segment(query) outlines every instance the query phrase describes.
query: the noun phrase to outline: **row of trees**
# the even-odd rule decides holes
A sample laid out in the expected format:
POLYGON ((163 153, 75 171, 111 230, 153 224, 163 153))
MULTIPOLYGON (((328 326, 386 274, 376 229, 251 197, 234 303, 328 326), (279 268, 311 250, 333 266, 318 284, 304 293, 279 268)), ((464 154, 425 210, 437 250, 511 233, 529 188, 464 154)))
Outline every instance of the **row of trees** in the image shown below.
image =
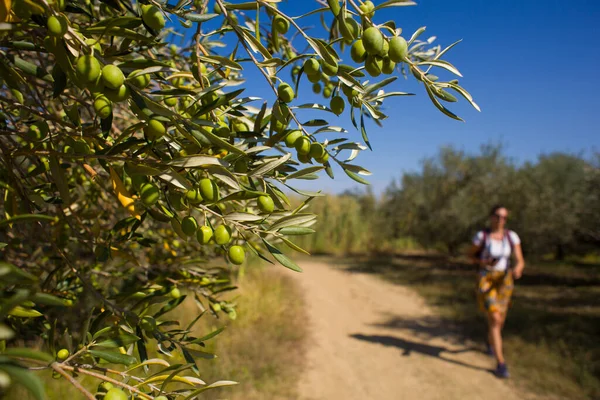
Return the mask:
POLYGON ((441 250, 456 254, 468 243, 475 231, 485 226, 490 208, 495 204, 503 204, 510 209, 509 227, 521 235, 525 252, 531 255, 551 255, 560 260, 568 254, 583 254, 600 246, 600 153, 588 158, 576 154, 556 153, 540 156, 536 161, 518 165, 506 156, 501 146, 486 145, 476 154, 470 154, 452 147, 443 147, 437 155, 424 160, 420 171, 404 174, 399 180, 390 184, 381 198, 377 199, 370 191, 353 191, 317 203, 313 206, 324 218, 318 234, 308 240, 313 241, 306 246, 321 252, 321 243, 327 240, 323 235, 342 229, 347 239, 335 241, 340 252, 372 251, 388 250, 399 245, 404 238, 403 245, 413 246, 414 242, 423 247, 441 250), (343 210, 359 210, 357 215, 342 215, 343 210), (344 221, 345 227, 331 221, 344 221), (361 240, 362 244, 353 244, 352 240, 361 240), (359 222, 349 225, 354 219, 359 222))

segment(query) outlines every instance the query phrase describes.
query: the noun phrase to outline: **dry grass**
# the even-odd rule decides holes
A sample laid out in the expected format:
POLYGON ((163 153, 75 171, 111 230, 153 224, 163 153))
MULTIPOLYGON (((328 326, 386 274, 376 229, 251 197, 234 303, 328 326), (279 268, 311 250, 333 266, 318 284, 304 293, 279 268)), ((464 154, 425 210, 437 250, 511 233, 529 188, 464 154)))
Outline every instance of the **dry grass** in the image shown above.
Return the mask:
MULTIPOLYGON (((238 318, 234 321, 225 322, 207 318, 200 322, 197 327, 200 335, 209 332, 225 323, 229 328, 207 344, 207 350, 219 355, 216 360, 198 362, 201 377, 206 383, 224 379, 238 381, 240 385, 212 392, 206 392, 206 399, 284 399, 296 398, 296 383, 300 376, 303 357, 303 339, 305 335, 305 317, 302 305, 302 295, 292 279, 280 273, 278 269, 283 267, 251 267, 240 283, 240 289, 235 294, 240 296, 238 302, 238 318)), ((181 316, 189 320, 193 314, 181 316)))

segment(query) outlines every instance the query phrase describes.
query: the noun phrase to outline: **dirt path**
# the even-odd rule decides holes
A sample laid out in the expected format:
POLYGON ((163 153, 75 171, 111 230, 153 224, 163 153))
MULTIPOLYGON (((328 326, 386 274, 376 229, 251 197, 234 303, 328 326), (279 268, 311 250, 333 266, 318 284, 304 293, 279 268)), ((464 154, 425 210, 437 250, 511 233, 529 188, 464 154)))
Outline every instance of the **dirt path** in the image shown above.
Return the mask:
POLYGON ((385 282, 376 277, 358 273, 345 272, 315 261, 300 263, 305 273, 294 275, 306 294, 311 336, 308 341, 308 364, 300 384, 301 400, 404 399, 456 399, 467 400, 474 399, 497 400, 522 399, 525 398, 506 382, 497 379, 489 372, 495 363, 477 349, 453 339, 453 328, 445 326, 424 303, 422 299, 408 288, 385 282))

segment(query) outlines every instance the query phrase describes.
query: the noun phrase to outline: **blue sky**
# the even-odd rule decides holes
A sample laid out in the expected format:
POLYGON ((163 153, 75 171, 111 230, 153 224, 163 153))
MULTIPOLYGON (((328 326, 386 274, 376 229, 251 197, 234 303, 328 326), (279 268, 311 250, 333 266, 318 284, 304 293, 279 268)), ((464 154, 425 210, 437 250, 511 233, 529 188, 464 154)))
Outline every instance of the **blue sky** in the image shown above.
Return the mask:
MULTIPOLYGON (((388 89, 417 93, 414 97, 393 98, 386 100, 385 109, 389 116, 382 129, 371 123, 368 130, 374 152, 362 152, 355 162, 374 173, 369 178, 376 193, 380 193, 394 178, 399 178, 403 172, 419 169, 422 158, 435 155, 440 146, 449 144, 468 151, 477 151, 482 144, 499 143, 505 145, 506 153, 518 163, 536 159, 538 155, 554 151, 587 152, 600 149, 600 75, 596 73, 600 65, 600 1, 588 0, 567 1, 557 0, 509 0, 501 1, 479 0, 421 0, 417 6, 389 8, 374 15, 376 24, 394 19, 408 37, 420 26, 428 26, 423 37, 437 36, 436 43, 446 46, 459 39, 464 40, 444 56, 464 74, 461 84, 472 94, 482 110, 480 114, 464 102, 451 105, 450 109, 465 119, 465 123, 452 120, 440 113, 430 102, 423 88, 412 79, 399 79, 388 89)), ((359 186, 337 167, 335 182, 326 177, 315 181, 297 181, 300 188, 323 189, 332 193, 359 186)), ((298 15, 316 6, 313 0, 290 0, 281 4, 280 9, 291 15, 298 15)), ((248 94, 259 90, 269 99, 261 76, 249 75, 248 94)), ((359 142, 360 137, 347 116, 338 121, 350 130, 350 138, 359 142)), ((306 81, 301 88, 307 100, 320 100, 310 93, 310 84, 306 81)), ((308 19, 302 25, 318 25, 318 19, 308 19)))

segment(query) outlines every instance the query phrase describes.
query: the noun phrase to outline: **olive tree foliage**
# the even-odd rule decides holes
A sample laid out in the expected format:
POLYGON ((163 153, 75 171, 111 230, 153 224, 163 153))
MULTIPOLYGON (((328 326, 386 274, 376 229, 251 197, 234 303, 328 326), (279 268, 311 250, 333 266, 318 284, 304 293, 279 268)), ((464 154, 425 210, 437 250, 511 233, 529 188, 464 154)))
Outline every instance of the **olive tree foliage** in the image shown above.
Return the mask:
POLYGON ((505 205, 510 212, 508 227, 516 231, 522 239, 524 252, 529 255, 553 254, 556 259, 562 259, 567 253, 581 254, 598 247, 598 228, 600 221, 598 180, 599 172, 597 157, 590 161, 579 155, 556 153, 541 156, 535 161, 518 166, 505 156, 501 146, 485 145, 478 154, 468 154, 450 147, 441 149, 436 157, 425 159, 421 171, 405 174, 400 183, 391 185, 387 190, 382 202, 383 219, 390 222, 388 235, 395 237, 410 236, 426 247, 439 247, 451 253, 456 253, 462 245, 468 244, 473 234, 486 226, 490 208, 497 204, 505 205))
POLYGON ((524 236, 532 239, 528 246, 528 250, 540 254, 550 253, 554 255, 556 259, 563 259, 568 251, 577 251, 579 245, 581 228, 600 221, 597 206, 590 199, 594 194, 595 189, 589 184, 599 172, 588 161, 577 155, 555 153, 539 157, 537 163, 528 163, 521 168, 520 173, 521 182, 526 188, 521 194, 524 204, 517 211, 515 216, 520 230, 524 236))
POLYGON ((584 166, 585 170, 585 180, 583 186, 584 195, 582 208, 578 212, 580 222, 577 229, 577 239, 584 243, 596 246, 600 246, 600 153, 595 153, 593 158, 589 165, 584 166))
POLYGON ((400 183, 391 185, 387 190, 383 200, 383 207, 384 220, 390 220, 391 235, 395 237, 410 236, 426 247, 443 246, 444 250, 455 253, 461 245, 468 241, 476 229, 485 226, 488 210, 493 204, 502 202, 510 197, 508 193, 514 169, 502 154, 501 146, 487 145, 481 148, 481 154, 473 156, 451 147, 445 147, 440 150, 437 156, 425 159, 421 171, 403 175, 400 183))
POLYGON ((312 179, 323 169, 333 178, 336 168, 362 184, 369 172, 352 161, 369 146, 365 119, 380 124, 387 116, 379 109, 387 97, 409 95, 389 89, 401 73, 418 78, 434 105, 449 117, 460 119, 442 104, 456 101, 453 91, 478 108, 457 80, 441 81, 432 69, 461 76, 454 66, 441 58, 454 44, 444 49, 420 38, 424 27, 405 38, 395 22, 382 20, 387 8, 414 4, 409 1, 317 1, 310 14, 288 16, 275 0, 227 3, 222 0, 139 1, 117 0, 1 0, 0 5, 0 183, 2 194, 0 289, 0 391, 12 382, 26 386, 38 399, 44 397, 42 384, 30 369, 50 369, 91 400, 95 395, 79 383, 80 376, 99 380, 98 392, 113 400, 129 394, 142 398, 193 398, 207 389, 234 384, 230 381, 202 382, 196 363, 215 357, 203 350, 204 343, 221 331, 194 334, 194 325, 202 315, 236 318, 235 303, 224 301, 223 294, 235 288, 230 281, 231 264, 242 264, 247 252, 297 271, 301 270, 282 250, 287 247, 303 253, 292 237, 311 233, 316 216, 305 211, 306 204, 319 193, 293 189, 295 179, 312 179), (187 327, 168 319, 168 313, 189 297, 198 305, 198 315, 187 327), (273 93, 247 93, 244 88, 244 70, 251 68, 273 93), (363 138, 363 144, 349 139, 347 129, 329 124, 327 117, 344 114, 363 138), (325 37, 312 36, 302 21, 318 14, 328 28, 325 37), (317 89, 323 87, 323 104, 302 102, 307 80, 317 89), (294 208, 285 194, 293 191, 305 200, 294 208), (350 44, 353 62, 342 63, 341 53, 350 44), (181 47, 169 44, 176 37, 186 41, 181 47), (306 118, 322 112, 323 118, 306 118))

